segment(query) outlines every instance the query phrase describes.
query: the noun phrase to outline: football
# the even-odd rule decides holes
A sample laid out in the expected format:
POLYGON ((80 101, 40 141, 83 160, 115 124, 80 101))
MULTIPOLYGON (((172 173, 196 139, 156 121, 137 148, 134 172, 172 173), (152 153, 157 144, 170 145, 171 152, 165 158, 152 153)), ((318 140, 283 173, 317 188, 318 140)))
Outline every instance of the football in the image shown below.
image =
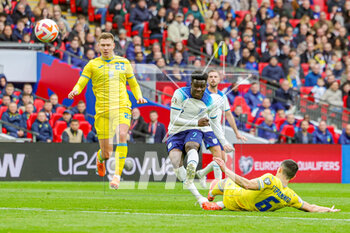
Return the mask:
POLYGON ((52 20, 48 19, 43 19, 36 23, 35 30, 35 34, 38 40, 39 40, 46 43, 52 42, 57 38, 59 31, 57 24, 52 20))
POLYGON ((134 165, 133 161, 129 159, 126 159, 125 163, 124 168, 126 171, 131 171, 133 169, 134 165))

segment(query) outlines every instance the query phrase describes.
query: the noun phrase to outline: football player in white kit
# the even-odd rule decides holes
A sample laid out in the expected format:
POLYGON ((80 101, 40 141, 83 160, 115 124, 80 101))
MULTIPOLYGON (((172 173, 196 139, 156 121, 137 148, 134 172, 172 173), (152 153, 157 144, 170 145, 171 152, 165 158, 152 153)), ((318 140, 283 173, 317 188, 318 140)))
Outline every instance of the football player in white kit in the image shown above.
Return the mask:
MULTIPOLYGON (((235 121, 234 117, 230 110, 230 105, 226 96, 218 89, 218 85, 220 82, 220 76, 218 71, 213 69, 208 72, 208 81, 209 85, 207 90, 208 90, 216 106, 218 120, 219 119, 221 122, 222 116, 223 111, 225 115, 223 122, 223 126, 225 123, 225 117, 233 130, 238 140, 247 141, 247 138, 241 135, 238 130, 235 121)), ((203 188, 207 188, 206 185, 206 176, 209 172, 214 171, 214 175, 215 179, 220 180, 222 179, 222 172, 218 164, 214 161, 210 162, 204 169, 198 170, 196 174, 199 179, 200 177, 200 183, 203 188)), ((226 161, 226 156, 224 148, 220 145, 221 149, 220 153, 223 160, 226 161)), ((210 147, 209 149, 212 153, 214 157, 221 157, 213 153, 217 153, 216 151, 212 151, 210 147)), ((222 132, 224 132, 224 127, 220 125, 222 128, 222 132)))
POLYGON ((174 168, 175 173, 178 179, 184 182, 186 188, 190 190, 200 204, 207 201, 198 191, 193 182, 195 176, 199 158, 198 154, 202 141, 211 148, 213 155, 221 156, 221 152, 220 143, 224 147, 227 152, 233 151, 233 147, 227 142, 222 131, 220 120, 217 116, 217 111, 212 98, 207 90, 207 74, 200 71, 194 71, 191 76, 191 87, 184 87, 176 90, 172 98, 169 129, 169 136, 167 142, 167 147, 170 159, 174 168), (183 165, 184 155, 188 155, 186 170, 183 165))

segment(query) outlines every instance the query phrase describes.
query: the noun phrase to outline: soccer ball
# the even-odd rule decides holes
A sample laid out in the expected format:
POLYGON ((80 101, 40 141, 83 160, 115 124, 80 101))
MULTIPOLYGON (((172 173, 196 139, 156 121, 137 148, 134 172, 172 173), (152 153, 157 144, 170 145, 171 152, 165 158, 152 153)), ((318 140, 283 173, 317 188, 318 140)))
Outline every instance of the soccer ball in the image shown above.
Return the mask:
POLYGON ((57 38, 59 31, 57 24, 52 20, 48 19, 44 19, 37 22, 37 23, 35 27, 35 34, 38 39, 39 40, 46 43, 52 42, 57 38))
POLYGON ((127 171, 131 171, 133 169, 134 165, 133 161, 131 161, 131 160, 127 158, 125 162, 124 169, 127 171))

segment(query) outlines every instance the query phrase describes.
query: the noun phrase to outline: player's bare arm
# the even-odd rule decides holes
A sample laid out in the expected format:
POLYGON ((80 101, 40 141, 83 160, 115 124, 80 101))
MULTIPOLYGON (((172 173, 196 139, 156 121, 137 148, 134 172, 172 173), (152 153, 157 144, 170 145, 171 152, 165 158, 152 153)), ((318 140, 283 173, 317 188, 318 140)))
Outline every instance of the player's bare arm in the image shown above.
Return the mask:
POLYGON ((234 117, 232 113, 230 112, 232 111, 226 111, 225 114, 225 116, 231 127, 234 131, 237 139, 242 141, 245 142, 247 141, 247 138, 239 133, 234 117))
POLYGON ((198 120, 198 126, 202 127, 209 126, 209 119, 207 118, 202 118, 198 120))
POLYGON ((320 206, 314 204, 310 204, 304 201, 304 203, 301 209, 302 210, 303 210, 307 212, 338 212, 341 210, 339 209, 334 209, 334 206, 330 207, 332 208, 320 206))
POLYGON ((257 179, 255 179, 249 180, 234 173, 234 172, 227 168, 225 162, 220 158, 216 158, 214 157, 213 159, 220 167, 222 171, 238 185, 246 189, 251 190, 259 190, 259 185, 257 179))

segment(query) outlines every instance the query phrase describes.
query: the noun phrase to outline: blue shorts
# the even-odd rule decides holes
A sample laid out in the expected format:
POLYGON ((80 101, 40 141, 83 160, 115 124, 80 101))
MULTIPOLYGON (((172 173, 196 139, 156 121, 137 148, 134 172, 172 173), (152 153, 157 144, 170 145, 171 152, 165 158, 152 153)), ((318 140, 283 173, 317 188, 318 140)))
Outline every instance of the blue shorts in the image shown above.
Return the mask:
POLYGON ((219 145, 222 151, 223 149, 223 147, 215 135, 213 131, 209 131, 211 132, 204 132, 204 135, 203 140, 205 145, 207 149, 211 147, 213 147, 219 145))
POLYGON ((203 132, 195 129, 196 130, 188 130, 177 133, 169 136, 168 140, 167 141, 167 149, 169 153, 172 149, 178 149, 184 152, 185 152, 185 144, 188 142, 196 142, 200 145, 201 145, 203 138, 203 132))

